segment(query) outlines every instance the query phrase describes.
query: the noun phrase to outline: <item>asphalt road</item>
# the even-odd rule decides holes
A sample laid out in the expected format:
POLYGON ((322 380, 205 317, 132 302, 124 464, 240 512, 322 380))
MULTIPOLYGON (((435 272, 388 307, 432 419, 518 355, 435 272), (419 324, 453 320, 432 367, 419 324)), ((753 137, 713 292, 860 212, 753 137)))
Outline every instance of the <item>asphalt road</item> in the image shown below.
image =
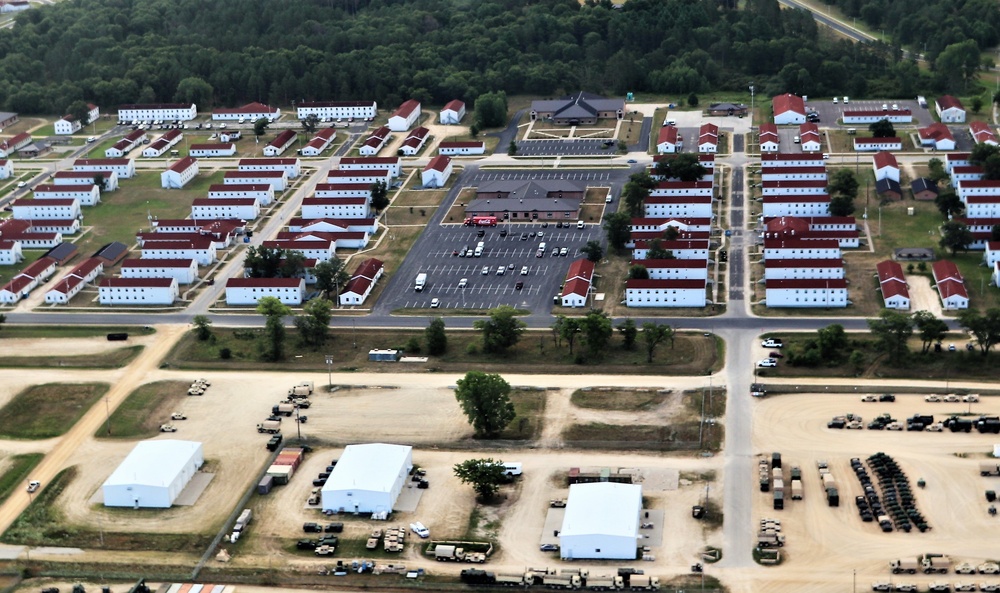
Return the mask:
POLYGON ((816 21, 855 41, 862 42, 874 41, 876 38, 850 26, 806 5, 794 0, 779 0, 779 3, 795 8, 810 11, 816 21))

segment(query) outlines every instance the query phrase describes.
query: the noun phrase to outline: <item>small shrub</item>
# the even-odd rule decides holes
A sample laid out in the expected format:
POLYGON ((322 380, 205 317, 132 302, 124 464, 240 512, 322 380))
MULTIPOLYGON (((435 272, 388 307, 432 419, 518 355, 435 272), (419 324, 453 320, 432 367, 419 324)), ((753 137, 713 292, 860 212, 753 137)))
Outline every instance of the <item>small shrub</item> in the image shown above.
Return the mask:
POLYGON ((418 353, 421 351, 421 344, 419 339, 415 336, 412 336, 407 342, 403 350, 407 352, 418 353))
POLYGON ((224 360, 228 360, 232 358, 232 351, 229 347, 224 347, 219 350, 219 357, 224 360))
POLYGON ((476 355, 479 353, 479 349, 478 345, 474 343, 470 343, 466 348, 466 355, 476 355))

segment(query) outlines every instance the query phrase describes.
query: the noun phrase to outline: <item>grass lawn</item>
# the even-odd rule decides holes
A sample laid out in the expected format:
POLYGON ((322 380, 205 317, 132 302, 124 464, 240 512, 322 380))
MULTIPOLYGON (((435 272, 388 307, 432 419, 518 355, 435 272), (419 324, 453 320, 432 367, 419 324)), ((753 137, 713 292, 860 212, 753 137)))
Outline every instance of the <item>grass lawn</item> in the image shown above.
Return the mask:
POLYGON ((571 397, 571 403, 577 407, 618 411, 644 411, 652 409, 662 404, 670 394, 670 390, 641 389, 590 388, 575 390, 571 397))
POLYGON ((136 233, 139 229, 148 229, 150 225, 148 216, 164 219, 187 218, 190 214, 191 201, 205 196, 209 185, 221 182, 224 173, 220 171, 212 174, 200 173, 182 190, 166 190, 161 188, 159 172, 141 172, 131 179, 122 180, 118 190, 104 193, 100 205, 84 209, 84 226, 89 229, 77 242, 81 254, 88 256, 108 242, 119 241, 127 245, 134 245, 136 233))
POLYGON ((127 365, 143 350, 144 346, 131 346, 103 352, 98 354, 59 356, 26 356, 4 355, 0 356, 0 368, 63 368, 96 369, 121 368, 127 365))
POLYGON ((699 436, 700 421, 691 421, 671 422, 655 425, 620 425, 599 423, 575 424, 564 430, 563 438, 568 446, 592 449, 624 450, 637 449, 647 449, 665 451, 690 450, 701 450, 718 451, 721 444, 723 428, 719 423, 706 424, 704 432, 699 436))
POLYGON ((49 383, 29 387, 18 394, 0 410, 0 436, 16 439, 43 439, 63 435, 111 386, 105 383, 87 383, 71 384, 49 383))
POLYGON ((29 478, 30 473, 34 469, 44 456, 42 453, 32 453, 11 456, 3 467, 3 472, 0 476, 0 503, 6 500, 12 492, 21 487, 24 487, 29 478))
MULTIPOLYGON (((578 357, 570 354, 567 345, 554 346, 550 331, 526 333, 517 345, 505 354, 481 354, 481 335, 471 331, 450 331, 448 335, 448 351, 440 357, 432 357, 428 363, 394 367, 393 372, 463 372, 473 368, 487 372, 564 373, 618 373, 676 375, 703 375, 720 367, 723 353, 714 340, 696 334, 680 333, 672 349, 669 343, 658 346, 652 364, 647 364, 645 352, 640 349, 629 351, 622 349, 617 338, 605 349, 601 360, 579 362, 578 357)), ((368 363, 367 352, 372 349, 402 348, 413 336, 423 341, 423 331, 367 330, 355 333, 350 329, 332 332, 328 345, 316 350, 299 347, 295 329, 288 330, 288 359, 279 363, 263 363, 257 360, 256 330, 215 328, 215 342, 198 342, 191 333, 181 339, 164 361, 164 365, 172 368, 246 370, 263 368, 283 371, 326 370, 324 354, 331 354, 335 360, 333 368, 338 371, 380 371, 388 369, 385 363, 368 363), (230 348, 232 359, 222 360, 218 354, 221 348, 230 348)))
POLYGON ((393 200, 392 207, 396 208, 414 206, 428 207, 432 208, 440 205, 448 192, 445 190, 406 190, 399 193, 397 197, 393 200))
POLYGON ((0 285, 6 284, 24 269, 39 259, 45 254, 46 250, 40 249, 23 250, 24 259, 20 264, 0 266, 0 285))
POLYGON ((433 214, 437 206, 425 206, 419 207, 412 206, 408 207, 391 207, 386 211, 384 220, 388 220, 391 227, 408 226, 413 226, 417 225, 422 226, 426 225, 429 219, 433 214))
MULTIPOLYGON (((3 541, 9 543, 35 545, 66 546, 112 550, 169 550, 177 552, 197 553, 203 551, 214 535, 214 531, 210 533, 190 533, 184 534, 99 531, 67 524, 57 505, 57 499, 76 476, 78 469, 74 466, 63 470, 48 484, 43 486, 41 491, 35 494, 31 503, 3 535, 3 541)), ((145 509, 137 511, 130 508, 119 511, 133 515, 140 513, 162 513, 161 509, 145 509)), ((111 515, 118 513, 119 509, 106 509, 102 507, 94 511, 111 515)), ((218 527, 207 523, 201 526, 207 530, 218 527)))
POLYGON ((546 404, 546 390, 526 390, 516 389, 511 391, 510 398, 515 408, 516 416, 499 436, 500 440, 517 440, 530 441, 538 437, 541 432, 546 404))
POLYGON ((91 326, 81 325, 47 326, 5 325, 0 332, 0 346, 4 339, 23 338, 74 338, 103 336, 108 333, 126 332, 132 335, 149 335, 157 332, 150 327, 124 326, 91 326))
POLYGON ((176 381, 161 381, 142 385, 132 392, 110 417, 110 435, 106 426, 102 426, 94 435, 98 438, 114 438, 118 439, 149 438, 158 435, 160 424, 169 422, 169 415, 180 407, 180 402, 187 398, 186 391, 190 384, 186 382, 176 381))

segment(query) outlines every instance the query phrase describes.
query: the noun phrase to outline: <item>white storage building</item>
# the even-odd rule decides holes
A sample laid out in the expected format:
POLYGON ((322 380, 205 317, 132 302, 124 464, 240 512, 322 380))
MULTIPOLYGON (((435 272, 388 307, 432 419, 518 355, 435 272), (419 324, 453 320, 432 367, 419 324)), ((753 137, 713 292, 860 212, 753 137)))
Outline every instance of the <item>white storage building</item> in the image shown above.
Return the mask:
POLYGON ((405 485, 412 467, 412 447, 408 446, 376 443, 347 446, 322 490, 322 509, 347 512, 371 513, 392 511, 398 497, 405 485))
POLYGON ((605 483, 571 484, 564 517, 559 536, 561 557, 568 560, 585 559, 635 559, 638 545, 639 528, 642 505, 642 486, 638 485, 603 482, 605 483))
POLYGON ((165 508, 170 507, 204 462, 202 443, 198 442, 168 439, 139 442, 102 486, 104 505, 108 507, 165 508))

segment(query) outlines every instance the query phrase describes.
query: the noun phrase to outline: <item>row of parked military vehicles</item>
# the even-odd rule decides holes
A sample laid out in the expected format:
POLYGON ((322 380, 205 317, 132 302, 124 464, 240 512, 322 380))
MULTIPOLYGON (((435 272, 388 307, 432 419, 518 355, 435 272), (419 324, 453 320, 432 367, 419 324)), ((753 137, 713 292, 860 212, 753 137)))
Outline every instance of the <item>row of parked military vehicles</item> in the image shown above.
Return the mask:
POLYGON ((312 381, 304 381, 289 389, 288 397, 272 407, 270 416, 264 421, 256 425, 258 433, 277 435, 281 434, 281 425, 282 417, 290 417, 294 414, 298 422, 303 423, 308 419, 296 411, 312 407, 308 397, 313 393, 314 385, 312 381))
POLYGON ((888 413, 882 413, 866 425, 862 416, 851 413, 834 416, 827 424, 828 428, 835 429, 860 430, 866 428, 873 430, 935 432, 942 432, 946 431, 970 433, 973 429, 982 434, 1000 434, 1000 417, 983 415, 976 418, 965 418, 954 415, 936 422, 934 415, 922 414, 915 414, 901 422, 888 413))
POLYGON ((859 458, 851 458, 850 463, 864 491, 864 495, 855 497, 859 514, 863 522, 877 521, 881 530, 887 533, 895 530, 910 532, 915 526, 921 533, 931 529, 926 520, 916 507, 916 502, 908 478, 892 457, 880 452, 869 457, 864 464, 859 458), (876 475, 874 482, 868 472, 868 467, 876 475))
MULTIPOLYGON (((906 574, 913 575, 920 573, 931 575, 939 575, 948 574, 953 568, 955 575, 1000 575, 1000 563, 987 561, 977 565, 967 562, 955 565, 951 558, 943 554, 930 553, 922 556, 897 559, 890 562, 889 567, 893 574, 906 574)), ((940 580, 929 583, 927 590, 933 592, 970 591, 996 592, 1000 591, 1000 583, 963 581, 952 583, 940 580)), ((893 591, 918 592, 917 586, 913 583, 885 581, 877 581, 872 584, 872 591, 893 591)))
POLYGON ((659 591, 659 577, 647 576, 637 569, 625 568, 618 570, 616 575, 590 575, 588 569, 530 569, 523 573, 497 573, 476 569, 466 569, 461 571, 461 582, 475 586, 503 586, 524 588, 538 586, 553 589, 586 590, 591 591, 619 591, 627 589, 634 591, 659 591))

